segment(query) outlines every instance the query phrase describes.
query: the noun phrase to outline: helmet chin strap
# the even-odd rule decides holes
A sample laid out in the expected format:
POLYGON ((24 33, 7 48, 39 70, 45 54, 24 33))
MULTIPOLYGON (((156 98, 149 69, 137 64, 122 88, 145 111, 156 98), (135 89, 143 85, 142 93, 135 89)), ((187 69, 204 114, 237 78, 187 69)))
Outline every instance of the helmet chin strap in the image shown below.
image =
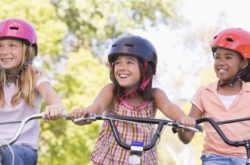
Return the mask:
POLYGON ((219 80, 219 86, 221 87, 228 86, 232 87, 235 83, 236 82, 241 79, 241 77, 247 73, 247 70, 243 69, 239 71, 236 75, 237 76, 235 76, 231 79, 227 81, 219 80))
POLYGON ((11 73, 1 67, 1 69, 5 71, 6 75, 6 80, 7 78, 6 83, 8 87, 11 83, 12 82, 17 81, 15 80, 19 79, 20 75, 22 72, 23 71, 26 69, 27 69, 28 65, 31 64, 32 64, 32 60, 26 62, 21 66, 19 67, 15 73, 11 73))
POLYGON ((219 80, 219 86, 221 87, 228 86, 232 87, 236 81, 237 82, 240 78, 237 76, 236 76, 232 79, 227 81, 219 80))

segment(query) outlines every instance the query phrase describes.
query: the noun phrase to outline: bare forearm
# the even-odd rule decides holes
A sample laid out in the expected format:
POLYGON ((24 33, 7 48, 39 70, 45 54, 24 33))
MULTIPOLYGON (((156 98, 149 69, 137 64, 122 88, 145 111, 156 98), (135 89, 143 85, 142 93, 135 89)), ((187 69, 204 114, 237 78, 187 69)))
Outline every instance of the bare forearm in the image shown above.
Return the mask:
POLYGON ((50 89, 46 92, 45 97, 46 103, 49 105, 54 105, 52 104, 60 105, 61 103, 60 98, 56 92, 51 89, 50 89))
POLYGON ((167 111, 165 111, 165 115, 169 117, 170 119, 175 120, 180 120, 181 117, 185 116, 184 112, 178 107, 179 106, 173 103, 169 103, 171 104, 168 104, 167 109, 166 107, 167 111))

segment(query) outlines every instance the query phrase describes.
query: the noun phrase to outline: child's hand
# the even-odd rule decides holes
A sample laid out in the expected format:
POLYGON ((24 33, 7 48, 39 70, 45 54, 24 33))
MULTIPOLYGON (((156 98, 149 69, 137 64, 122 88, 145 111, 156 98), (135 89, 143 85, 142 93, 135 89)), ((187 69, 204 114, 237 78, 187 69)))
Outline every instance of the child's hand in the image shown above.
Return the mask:
MULTIPOLYGON (((73 119, 75 119, 87 116, 88 114, 88 113, 85 109, 81 109, 77 108, 79 109, 74 109, 70 115, 73 119)), ((88 120, 77 121, 76 123, 74 120, 72 120, 75 124, 80 125, 90 124, 92 122, 88 120)))
POLYGON ((51 120, 55 120, 60 118, 66 114, 65 108, 61 105, 48 105, 45 110, 44 114, 44 118, 46 121, 51 120))
MULTIPOLYGON (((193 117, 185 116, 180 119, 180 123, 186 126, 195 127, 196 125, 196 121, 193 117)), ((184 129, 179 129, 183 132, 184 131, 188 131, 184 129)))

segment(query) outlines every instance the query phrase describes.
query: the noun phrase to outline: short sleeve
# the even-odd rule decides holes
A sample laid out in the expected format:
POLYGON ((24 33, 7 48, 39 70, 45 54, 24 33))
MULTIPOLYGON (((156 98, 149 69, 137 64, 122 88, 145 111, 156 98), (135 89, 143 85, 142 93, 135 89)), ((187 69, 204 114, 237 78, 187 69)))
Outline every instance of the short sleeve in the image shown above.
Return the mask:
POLYGON ((191 103, 197 107, 203 114, 204 111, 204 107, 202 101, 202 94, 203 88, 199 88, 194 95, 191 100, 191 103))
POLYGON ((38 72, 37 73, 37 78, 35 86, 37 89, 38 87, 41 83, 46 82, 50 83, 49 79, 45 73, 40 71, 38 72))

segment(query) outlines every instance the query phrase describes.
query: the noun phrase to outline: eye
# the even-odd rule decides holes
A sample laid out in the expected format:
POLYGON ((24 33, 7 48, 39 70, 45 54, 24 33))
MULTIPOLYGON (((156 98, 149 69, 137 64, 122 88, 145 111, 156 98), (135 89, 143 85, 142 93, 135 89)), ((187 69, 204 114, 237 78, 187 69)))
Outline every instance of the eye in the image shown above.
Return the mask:
POLYGON ((120 64, 120 61, 116 60, 114 63, 114 65, 116 65, 120 64))
POLYGON ((226 56, 226 59, 232 59, 232 56, 226 56))
POLYGON ((219 56, 215 53, 213 57, 215 58, 213 59, 219 59, 219 56))

